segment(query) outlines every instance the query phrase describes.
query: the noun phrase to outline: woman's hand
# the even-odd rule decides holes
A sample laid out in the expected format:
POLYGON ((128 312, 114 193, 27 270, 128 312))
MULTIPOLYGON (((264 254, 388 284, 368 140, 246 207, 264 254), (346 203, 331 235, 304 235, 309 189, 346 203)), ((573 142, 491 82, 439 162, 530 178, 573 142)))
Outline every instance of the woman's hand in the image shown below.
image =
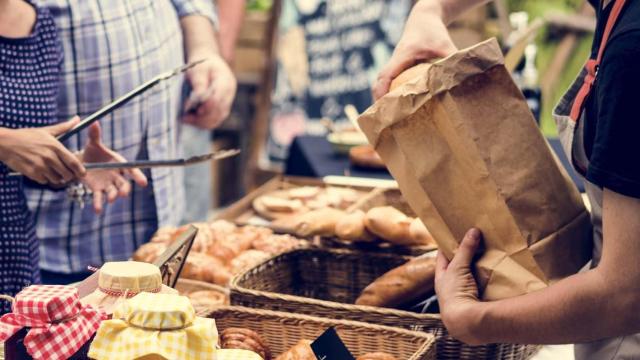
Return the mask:
MULTIPOLYGON (((147 179, 143 172, 138 169, 114 170, 102 169, 88 171, 82 182, 93 192, 93 205, 96 213, 102 213, 105 198, 110 203, 114 202, 118 197, 124 197, 128 196, 131 190, 131 184, 128 178, 133 179, 136 184, 143 187, 147 185, 147 179)), ((89 129, 89 141, 82 152, 79 156, 82 162, 86 163, 105 162, 124 162, 126 161, 122 156, 105 146, 101 141, 101 130, 98 123, 94 123, 89 129)))
POLYGON ((449 262, 442 252, 438 253, 436 269, 435 287, 443 322, 451 335, 455 338, 471 345, 478 345, 483 343, 477 336, 476 330, 481 319, 483 303, 479 301, 477 284, 471 270, 473 258, 481 240, 481 232, 477 229, 471 229, 466 234, 455 254, 454 258, 449 262))
POLYGON ((12 129, 0 128, 0 160, 13 170, 41 184, 62 185, 85 175, 85 169, 80 160, 57 140, 56 136, 66 132, 78 124, 79 118, 75 117, 68 121, 51 126, 36 128, 12 129))

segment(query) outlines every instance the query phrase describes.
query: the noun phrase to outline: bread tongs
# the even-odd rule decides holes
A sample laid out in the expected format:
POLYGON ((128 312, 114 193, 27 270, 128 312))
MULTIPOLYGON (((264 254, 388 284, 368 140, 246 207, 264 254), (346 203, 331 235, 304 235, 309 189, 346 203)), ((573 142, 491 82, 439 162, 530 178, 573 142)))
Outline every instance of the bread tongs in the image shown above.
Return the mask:
POLYGON ((143 160, 127 162, 84 163, 84 166, 87 171, 103 169, 129 169, 136 168, 141 169, 161 167, 177 167, 190 165, 208 161, 215 161, 235 156, 242 152, 238 149, 227 149, 213 152, 206 154, 181 159, 161 160, 143 160))

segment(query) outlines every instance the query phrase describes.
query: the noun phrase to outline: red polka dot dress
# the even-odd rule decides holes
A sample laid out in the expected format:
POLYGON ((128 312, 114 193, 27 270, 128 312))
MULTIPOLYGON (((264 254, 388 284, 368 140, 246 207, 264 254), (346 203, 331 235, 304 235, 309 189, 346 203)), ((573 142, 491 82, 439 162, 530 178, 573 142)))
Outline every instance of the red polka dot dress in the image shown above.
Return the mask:
MULTIPOLYGON (((13 129, 45 126, 56 123, 56 101, 59 71, 61 64, 62 54, 53 20, 45 9, 37 9, 37 20, 31 35, 25 38, 7 38, 0 36, 0 127, 13 129)), ((8 177, 9 169, 0 162, 0 293, 13 296, 24 287, 40 281, 38 247, 32 215, 28 210, 23 190, 22 178, 8 177)), ((0 301, 0 314, 10 311, 10 305, 4 301, 0 301)))

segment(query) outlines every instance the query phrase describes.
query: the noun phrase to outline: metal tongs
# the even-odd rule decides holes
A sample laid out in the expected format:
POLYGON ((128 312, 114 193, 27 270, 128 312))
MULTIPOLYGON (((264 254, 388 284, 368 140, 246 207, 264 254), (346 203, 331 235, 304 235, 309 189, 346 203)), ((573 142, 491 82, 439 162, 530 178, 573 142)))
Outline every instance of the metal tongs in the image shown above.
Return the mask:
POLYGON ((240 149, 230 149, 228 150, 221 150, 202 155, 195 156, 184 159, 158 160, 143 160, 119 163, 115 162, 97 163, 85 163, 84 166, 87 171, 102 169, 126 169, 137 168, 142 169, 160 167, 177 167, 190 165, 208 161, 215 161, 235 156, 240 153, 240 149))
MULTIPOLYGON (((174 69, 160 74, 148 81, 144 83, 107 105, 98 110, 84 119, 77 125, 68 131, 58 136, 56 140, 63 142, 84 129, 88 127, 93 123, 128 103, 132 99, 144 93, 161 82, 169 79, 183 73, 206 60, 207 59, 201 59, 196 61, 186 64, 174 69)), ((97 163, 91 164, 85 164, 87 169, 112 168, 130 168, 141 167, 129 164, 142 164, 142 168, 148 167, 171 166, 180 166, 175 162, 183 162, 182 166, 197 162, 194 157, 189 159, 168 160, 164 162, 170 165, 165 165, 159 164, 163 161, 149 162, 134 162, 101 164, 97 163), (100 167, 101 165, 110 167, 100 167)), ((16 172, 12 172, 8 176, 13 177, 23 175, 16 172)), ((201 161, 205 161, 216 157, 215 153, 209 158, 201 161)))
POLYGON ((140 95, 153 87, 163 81, 169 79, 182 73, 205 61, 207 59, 200 59, 200 60, 189 63, 179 67, 173 70, 162 73, 150 80, 140 85, 136 88, 95 112, 84 119, 76 126, 65 133, 58 136, 56 139, 62 142, 68 139, 101 118, 126 104, 132 99, 140 95))

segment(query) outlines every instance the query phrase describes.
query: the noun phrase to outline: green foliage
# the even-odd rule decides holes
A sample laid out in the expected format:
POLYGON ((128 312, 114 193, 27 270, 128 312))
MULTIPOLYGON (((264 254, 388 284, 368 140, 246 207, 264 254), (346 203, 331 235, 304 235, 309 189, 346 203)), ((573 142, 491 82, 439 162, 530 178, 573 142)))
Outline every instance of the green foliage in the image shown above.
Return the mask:
POLYGON ((247 10, 250 11, 267 11, 271 8, 273 0, 249 0, 247 3, 247 10))

